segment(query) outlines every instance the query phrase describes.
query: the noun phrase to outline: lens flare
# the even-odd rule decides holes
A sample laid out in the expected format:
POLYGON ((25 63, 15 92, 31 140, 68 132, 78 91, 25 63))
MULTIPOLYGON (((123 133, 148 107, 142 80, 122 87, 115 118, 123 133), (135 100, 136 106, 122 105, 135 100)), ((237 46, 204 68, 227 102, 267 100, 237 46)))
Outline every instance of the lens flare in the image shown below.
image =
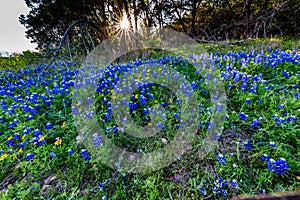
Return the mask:
POLYGON ((124 13, 121 21, 120 22, 120 28, 123 30, 128 30, 130 28, 130 24, 127 16, 126 13, 124 13))

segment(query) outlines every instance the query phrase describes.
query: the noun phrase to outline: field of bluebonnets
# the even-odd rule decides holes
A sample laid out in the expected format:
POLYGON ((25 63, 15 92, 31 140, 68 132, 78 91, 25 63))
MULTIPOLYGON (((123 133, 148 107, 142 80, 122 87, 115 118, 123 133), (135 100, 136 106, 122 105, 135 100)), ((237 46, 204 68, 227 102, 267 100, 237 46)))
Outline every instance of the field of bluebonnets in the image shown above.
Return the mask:
MULTIPOLYGON (((152 125, 149 119, 149 105, 160 104, 165 108, 169 108, 167 114, 163 114, 167 121, 152 126, 165 128, 165 135, 155 141, 140 145, 135 141, 119 136, 119 127, 114 126, 110 100, 114 97, 111 91, 113 83, 125 72, 139 66, 154 63, 161 63, 168 67, 175 69, 192 83, 193 92, 198 95, 200 112, 198 130, 195 130, 196 140, 188 149, 187 153, 169 166, 158 171, 141 174, 120 173, 96 161, 92 154, 86 150, 84 146, 78 143, 78 135, 74 126, 73 116, 82 112, 76 105, 72 105, 72 94, 77 70, 71 70, 66 66, 60 69, 59 73, 44 73, 40 76, 35 76, 45 67, 34 68, 30 66, 17 70, 0 70, 0 199, 207 199, 225 199, 238 195, 267 194, 286 191, 295 191, 300 189, 300 128, 299 122, 300 112, 300 49, 279 49, 270 47, 264 50, 236 50, 224 52, 214 50, 211 54, 211 61, 220 71, 227 92, 227 113, 223 132, 217 134, 215 138, 218 142, 218 148, 202 159, 197 159, 196 154, 203 135, 211 125, 210 119, 211 107, 209 93, 203 79, 190 64, 178 57, 169 56, 144 58, 123 64, 115 64, 107 68, 97 88, 97 112, 87 113, 86 118, 97 114, 101 126, 117 145, 133 151, 147 152, 163 146, 168 142, 181 117, 177 107, 167 102, 166 89, 155 84, 132 92, 132 98, 122 103, 128 104, 135 120, 145 125, 152 125)), ((95 138, 95 145, 101 145, 101 141, 95 138)), ((132 80, 133 85, 140 80, 132 80)), ((133 88, 122 88, 127 91, 133 88)))

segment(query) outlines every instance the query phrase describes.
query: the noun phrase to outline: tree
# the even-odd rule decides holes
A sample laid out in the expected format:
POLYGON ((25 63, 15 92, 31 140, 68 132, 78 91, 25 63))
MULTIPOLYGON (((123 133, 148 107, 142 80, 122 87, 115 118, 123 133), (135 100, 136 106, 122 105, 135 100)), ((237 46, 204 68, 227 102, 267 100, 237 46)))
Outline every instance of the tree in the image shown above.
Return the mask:
POLYGON ((31 9, 28 15, 20 15, 20 21, 27 29, 26 34, 33 42, 37 43, 39 48, 43 49, 58 43, 65 31, 72 22, 81 19, 85 19, 89 21, 91 25, 90 28, 90 32, 94 39, 99 42, 104 39, 108 38, 109 20, 107 16, 110 11, 109 8, 111 4, 110 1, 98 0, 78 0, 74 1, 70 0, 26 0, 27 6, 31 9))
MULTIPOLYGON (((213 40, 254 37, 264 37, 272 35, 280 35, 299 34, 300 10, 300 0, 112 0, 25 0, 27 6, 31 9, 28 15, 20 15, 20 22, 27 28, 26 35, 42 49, 58 44, 64 32, 71 23, 79 19, 84 19, 90 21, 89 32, 92 36, 96 44, 109 37, 117 32, 115 25, 121 17, 124 10, 128 17, 135 20, 129 20, 131 29, 137 30, 139 26, 154 27, 159 28, 168 27, 178 31, 184 32, 192 37, 197 39, 204 38, 207 40, 213 40)), ((73 36, 76 37, 75 31, 73 36)))

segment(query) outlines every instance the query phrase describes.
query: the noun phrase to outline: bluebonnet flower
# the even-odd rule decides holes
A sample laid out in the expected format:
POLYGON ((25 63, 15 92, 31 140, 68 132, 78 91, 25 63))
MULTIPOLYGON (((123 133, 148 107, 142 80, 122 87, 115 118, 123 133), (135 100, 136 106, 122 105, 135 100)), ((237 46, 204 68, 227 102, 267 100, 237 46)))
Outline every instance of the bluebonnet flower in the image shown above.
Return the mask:
POLYGON ((101 183, 99 183, 98 186, 99 189, 102 190, 105 188, 105 185, 101 183))
POLYGON ((294 96, 298 101, 299 97, 299 92, 296 92, 294 95, 294 96))
POLYGON ((207 195, 207 193, 204 187, 201 187, 200 189, 201 193, 203 196, 207 195))
POLYGON ((282 104, 277 107, 280 109, 284 109, 285 107, 286 106, 282 104))
POLYGON ((192 89, 195 90, 197 89, 198 85, 196 82, 192 82, 191 86, 192 84, 192 89))
POLYGON ((36 104, 34 108, 37 110, 40 110, 40 105, 36 104))
POLYGON ((231 182, 231 186, 234 188, 237 188, 238 186, 238 181, 235 179, 234 178, 231 182))
POLYGON ((21 142, 18 144, 18 148, 24 148, 26 144, 27 143, 21 142))
POLYGON ((248 116, 244 113, 243 112, 239 114, 240 121, 241 120, 246 120, 248 116))
POLYGON ((76 150, 70 149, 68 151, 68 155, 72 155, 75 151, 76 150))
POLYGON ((7 105, 5 101, 3 100, 1 100, 1 106, 2 110, 6 110, 7 109, 7 105))
POLYGON ((40 146, 46 144, 45 137, 46 136, 40 135, 38 136, 33 138, 32 143, 34 145, 40 146))
POLYGON ((215 127, 215 123, 213 121, 209 121, 207 124, 208 132, 212 133, 210 132, 212 132, 214 127, 215 127))
POLYGON ((207 76, 207 80, 211 80, 213 77, 214 76, 210 73, 208 73, 207 76))
POLYGON ((57 158, 57 155, 53 152, 50 153, 50 158, 57 158))
POLYGON ((34 117, 31 115, 25 115, 25 118, 28 120, 32 120, 34 117))
POLYGON ((16 141, 12 138, 14 137, 9 137, 6 143, 6 145, 9 149, 9 147, 13 147, 15 142, 16 141))
POLYGON ((273 51, 272 50, 272 46, 269 46, 268 49, 269 52, 273 51))
POLYGON ((286 77, 288 80, 290 77, 290 73, 288 71, 284 70, 282 73, 282 77, 286 77))
POLYGON ((251 126, 250 127, 254 129, 257 129, 260 124, 259 120, 255 119, 251 122, 251 126))
POLYGON ((144 95, 140 95, 139 100, 142 105, 146 105, 147 101, 147 99, 144 95))
POLYGON ((3 124, 5 123, 5 118, 4 117, 0 117, 0 123, 3 124))
POLYGON ((168 107, 168 103, 165 102, 160 105, 165 108, 168 107))
POLYGON ((112 118, 111 117, 109 113, 106 113, 104 114, 106 119, 108 120, 112 118))
POLYGON ((8 111, 8 112, 11 117, 14 113, 15 115, 15 110, 11 108, 9 108, 8 111))
POLYGON ((51 123, 47 123, 46 125, 46 129, 49 130, 53 128, 53 125, 51 123))
POLYGON ((290 168, 288 164, 284 158, 281 158, 276 160, 272 159, 269 159, 266 164, 268 169, 273 172, 277 173, 278 174, 283 174, 290 168))
POLYGON ((19 121, 16 119, 15 118, 13 122, 10 122, 9 127, 12 129, 16 127, 19 121))
POLYGON ((240 75, 241 74, 237 73, 236 74, 234 77, 234 81, 237 82, 240 80, 240 75))
POLYGON ((252 150, 253 148, 252 144, 252 140, 246 140, 248 141, 244 142, 244 145, 247 150, 252 150))
POLYGON ((266 194, 266 193, 265 189, 262 189, 258 191, 260 192, 258 193, 262 194, 266 194))
POLYGON ((258 86, 256 85, 258 84, 253 84, 249 91, 249 92, 254 94, 258 92, 256 91, 258 86))
POLYGON ((85 149, 84 148, 81 152, 80 156, 85 160, 88 161, 92 158, 90 158, 90 153, 85 149))
POLYGON ((149 109, 148 108, 144 108, 143 110, 143 114, 146 115, 150 114, 149 113, 149 109))
POLYGON ((219 163, 224 166, 227 165, 227 161, 224 155, 222 154, 218 154, 217 158, 219 163))
POLYGON ((38 137, 43 134, 42 133, 39 129, 35 129, 37 130, 34 130, 33 135, 34 133, 34 137, 38 137))
POLYGON ((138 107, 138 105, 137 104, 132 102, 131 100, 129 103, 130 112, 131 111, 135 111, 138 107))
POLYGON ((29 152, 26 156, 26 160, 28 161, 34 158, 34 154, 30 153, 29 152))
POLYGON ((187 97, 191 97, 193 94, 194 93, 190 90, 188 90, 187 89, 186 94, 187 97))
POLYGON ((88 105, 92 104, 92 100, 89 96, 87 99, 87 101, 88 105))
POLYGON ((27 127, 26 127, 23 132, 23 136, 24 134, 28 134, 32 129, 33 128, 27 127))
POLYGON ((270 146, 274 148, 277 148, 276 143, 271 141, 267 144, 270 146))
POLYGON ((166 114, 164 112, 162 115, 162 120, 164 120, 164 122, 167 118, 166 114))
POLYGON ((179 120, 179 116, 178 113, 174 113, 173 115, 175 119, 179 120))
POLYGON ((158 129, 162 129, 163 127, 163 126, 162 122, 158 122, 156 125, 157 130, 158 129))
POLYGON ((20 134, 19 133, 15 133, 14 136, 14 137, 16 140, 20 139, 20 134))
POLYGON ((213 190, 213 193, 218 195, 222 195, 223 197, 227 197, 228 194, 226 189, 223 188, 226 188, 228 186, 228 182, 227 181, 223 181, 223 179, 221 176, 219 179, 214 182, 214 186, 215 185, 212 190, 213 190))
POLYGON ((218 112, 222 112, 223 110, 223 105, 219 103, 217 103, 215 107, 216 107, 216 111, 218 112))
POLYGON ((38 115, 38 112, 36 108, 31 107, 29 112, 30 112, 31 115, 38 115))
POLYGON ((149 99, 154 99, 154 95, 150 93, 148 93, 147 96, 149 99))
POLYGON ((212 138, 215 140, 218 140, 222 138, 222 135, 220 133, 217 133, 213 134, 212 138))
POLYGON ((296 122, 297 120, 297 118, 293 116, 289 116, 287 119, 288 122, 296 122))
POLYGON ((100 146, 102 143, 103 142, 100 136, 96 133, 96 134, 93 135, 93 143, 96 148, 100 146))
POLYGON ((281 117, 277 117, 275 118, 276 120, 276 126, 280 128, 282 123, 283 125, 286 121, 287 120, 281 117))
POLYGON ((72 106, 72 114, 77 115, 79 113, 78 110, 76 106, 72 106))
POLYGON ((246 99, 245 102, 246 104, 250 105, 251 104, 251 100, 250 99, 246 99))
POLYGON ((263 161, 267 161, 271 158, 266 154, 263 154, 260 159, 263 161))

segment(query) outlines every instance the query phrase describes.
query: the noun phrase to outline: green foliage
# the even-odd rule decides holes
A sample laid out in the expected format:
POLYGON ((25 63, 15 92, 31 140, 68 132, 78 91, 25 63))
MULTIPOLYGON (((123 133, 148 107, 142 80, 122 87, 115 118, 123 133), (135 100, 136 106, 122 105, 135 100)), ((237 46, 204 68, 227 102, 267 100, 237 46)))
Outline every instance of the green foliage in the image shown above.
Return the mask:
POLYGON ((40 60, 40 54, 36 52, 25 51, 21 54, 14 54, 8 57, 0 57, 0 70, 6 70, 4 69, 11 70, 18 70, 22 69, 30 64, 35 64, 39 62, 40 60))

